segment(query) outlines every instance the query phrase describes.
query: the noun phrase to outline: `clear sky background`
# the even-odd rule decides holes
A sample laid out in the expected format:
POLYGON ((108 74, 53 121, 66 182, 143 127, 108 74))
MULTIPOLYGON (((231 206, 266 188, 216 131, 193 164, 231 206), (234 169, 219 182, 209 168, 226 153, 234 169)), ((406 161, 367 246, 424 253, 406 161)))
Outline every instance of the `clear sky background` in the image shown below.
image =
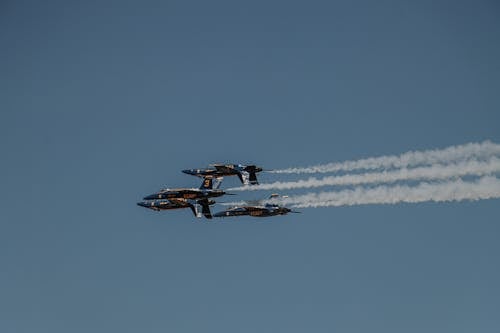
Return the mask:
MULTIPOLYGON (((218 162, 253 162, 268 168, 300 166, 488 140, 500 143, 500 7, 496 1, 2 1, 0 5, 0 181, 0 332, 340 332, 498 332, 500 328, 500 205, 498 200, 304 209, 303 214, 265 219, 195 220, 188 210, 155 213, 137 206, 136 201, 164 186, 198 186, 200 181, 179 171, 218 162)), ((237 186, 237 179, 226 179, 223 186, 237 186)))

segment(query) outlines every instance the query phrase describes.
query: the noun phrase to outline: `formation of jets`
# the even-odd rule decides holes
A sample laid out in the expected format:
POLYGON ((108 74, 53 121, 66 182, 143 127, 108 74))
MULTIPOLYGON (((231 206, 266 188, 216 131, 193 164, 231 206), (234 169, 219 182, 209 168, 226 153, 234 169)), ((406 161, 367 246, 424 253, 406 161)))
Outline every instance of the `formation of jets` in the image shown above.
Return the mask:
MULTIPOLYGON (((177 209, 190 208, 195 217, 204 217, 208 219, 212 219, 212 217, 220 217, 241 216, 246 215, 256 217, 264 217, 280 215, 285 215, 291 212, 298 213, 288 208, 275 204, 258 202, 254 204, 235 206, 212 215, 210 207, 216 203, 212 198, 220 197, 229 194, 219 188, 222 182, 224 176, 232 176, 236 175, 245 186, 249 186, 258 184, 256 173, 263 171, 263 169, 254 165, 228 164, 212 164, 209 168, 201 169, 191 169, 183 170, 181 172, 203 178, 202 185, 198 188, 178 188, 172 189, 166 188, 152 194, 145 196, 142 201, 137 203, 139 206, 156 211, 177 209)), ((270 198, 275 198, 280 196, 274 193, 270 198)))

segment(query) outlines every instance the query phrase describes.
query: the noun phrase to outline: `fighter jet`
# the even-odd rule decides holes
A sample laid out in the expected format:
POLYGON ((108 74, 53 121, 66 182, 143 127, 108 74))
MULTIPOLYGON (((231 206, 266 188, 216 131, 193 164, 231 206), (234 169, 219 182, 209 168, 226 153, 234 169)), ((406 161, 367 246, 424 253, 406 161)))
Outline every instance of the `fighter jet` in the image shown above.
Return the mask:
MULTIPOLYGON (((252 205, 236 206, 215 214, 212 216, 217 217, 242 216, 246 215, 256 217, 266 217, 280 215, 285 215, 289 213, 301 213, 288 208, 271 203, 267 203, 263 205, 262 204, 252 205)), ((278 197, 278 195, 274 194, 269 199, 278 197)))
POLYGON ((203 214, 207 219, 211 219, 212 217, 209 206, 215 204, 215 201, 206 199, 197 200, 187 199, 179 198, 181 199, 168 199, 150 200, 139 202, 136 205, 157 211, 175 209, 190 208, 196 217, 201 217, 203 214), (201 214, 198 210, 198 204, 202 207, 201 214))
POLYGON ((213 197, 218 197, 227 193, 222 190, 218 189, 221 183, 222 177, 216 179, 217 183, 216 188, 213 188, 213 177, 209 176, 204 178, 203 182, 199 189, 191 188, 163 189, 156 193, 147 196, 143 198, 144 200, 173 199, 193 199, 191 200, 205 199, 213 197))
POLYGON ((245 185, 254 185, 258 184, 256 173, 263 171, 263 168, 253 165, 231 164, 214 164, 210 165, 213 168, 197 169, 192 169, 182 170, 182 172, 188 174, 200 177, 212 176, 215 177, 228 176, 232 176, 237 175, 242 183, 245 185))

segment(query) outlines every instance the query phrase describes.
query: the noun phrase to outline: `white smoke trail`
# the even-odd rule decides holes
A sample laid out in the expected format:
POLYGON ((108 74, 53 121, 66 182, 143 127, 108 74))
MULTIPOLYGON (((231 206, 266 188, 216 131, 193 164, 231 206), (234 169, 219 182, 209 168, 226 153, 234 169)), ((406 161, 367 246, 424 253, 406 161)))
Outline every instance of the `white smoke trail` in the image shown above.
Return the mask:
POLYGON ((480 143, 470 143, 462 145, 452 146, 442 149, 418 151, 410 151, 400 155, 392 155, 368 158, 357 160, 319 165, 302 168, 291 168, 269 171, 271 173, 322 173, 342 171, 349 171, 361 169, 372 170, 379 169, 400 168, 424 165, 430 165, 438 163, 442 164, 471 159, 481 159, 485 157, 500 156, 500 145, 487 141, 480 143))
POLYGON ((250 202, 246 201, 235 201, 231 202, 218 202, 216 203, 222 206, 229 206, 233 207, 238 206, 242 206, 251 205, 256 206, 261 205, 261 202, 259 202, 255 201, 255 204, 250 204, 250 202))
POLYGON ((294 208, 298 208, 319 207, 370 204, 379 204, 416 203, 428 201, 440 202, 451 201, 474 200, 500 198, 500 179, 493 176, 485 176, 474 181, 469 181, 457 180, 438 183, 421 183, 415 186, 402 185, 390 186, 379 186, 371 188, 361 187, 339 191, 317 193, 313 193, 274 200, 272 202, 278 203, 284 205, 290 205, 294 208))
POLYGON ((371 183, 391 183, 399 181, 426 180, 434 180, 447 179, 455 177, 460 177, 469 175, 480 176, 496 173, 500 173, 500 158, 493 157, 486 161, 471 160, 445 165, 438 164, 426 167, 420 167, 409 169, 405 168, 387 171, 365 173, 359 174, 349 174, 338 176, 332 176, 320 178, 316 178, 312 177, 308 179, 288 182, 277 182, 252 186, 247 186, 228 189, 232 191, 265 190, 281 190, 327 186, 336 186, 355 185, 371 183))

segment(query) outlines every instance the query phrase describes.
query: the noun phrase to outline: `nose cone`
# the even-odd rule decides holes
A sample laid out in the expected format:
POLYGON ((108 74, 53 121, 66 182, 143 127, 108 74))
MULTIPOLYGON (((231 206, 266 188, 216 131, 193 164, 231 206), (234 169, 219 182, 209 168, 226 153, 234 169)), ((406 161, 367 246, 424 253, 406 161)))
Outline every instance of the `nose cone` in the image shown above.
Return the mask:
POLYGON ((183 173, 192 175, 196 173, 194 171, 196 170, 190 169, 186 169, 181 171, 183 172, 183 173))
POLYGON ((137 205, 142 207, 149 208, 150 206, 150 204, 149 203, 145 201, 140 201, 142 202, 138 202, 137 205))

